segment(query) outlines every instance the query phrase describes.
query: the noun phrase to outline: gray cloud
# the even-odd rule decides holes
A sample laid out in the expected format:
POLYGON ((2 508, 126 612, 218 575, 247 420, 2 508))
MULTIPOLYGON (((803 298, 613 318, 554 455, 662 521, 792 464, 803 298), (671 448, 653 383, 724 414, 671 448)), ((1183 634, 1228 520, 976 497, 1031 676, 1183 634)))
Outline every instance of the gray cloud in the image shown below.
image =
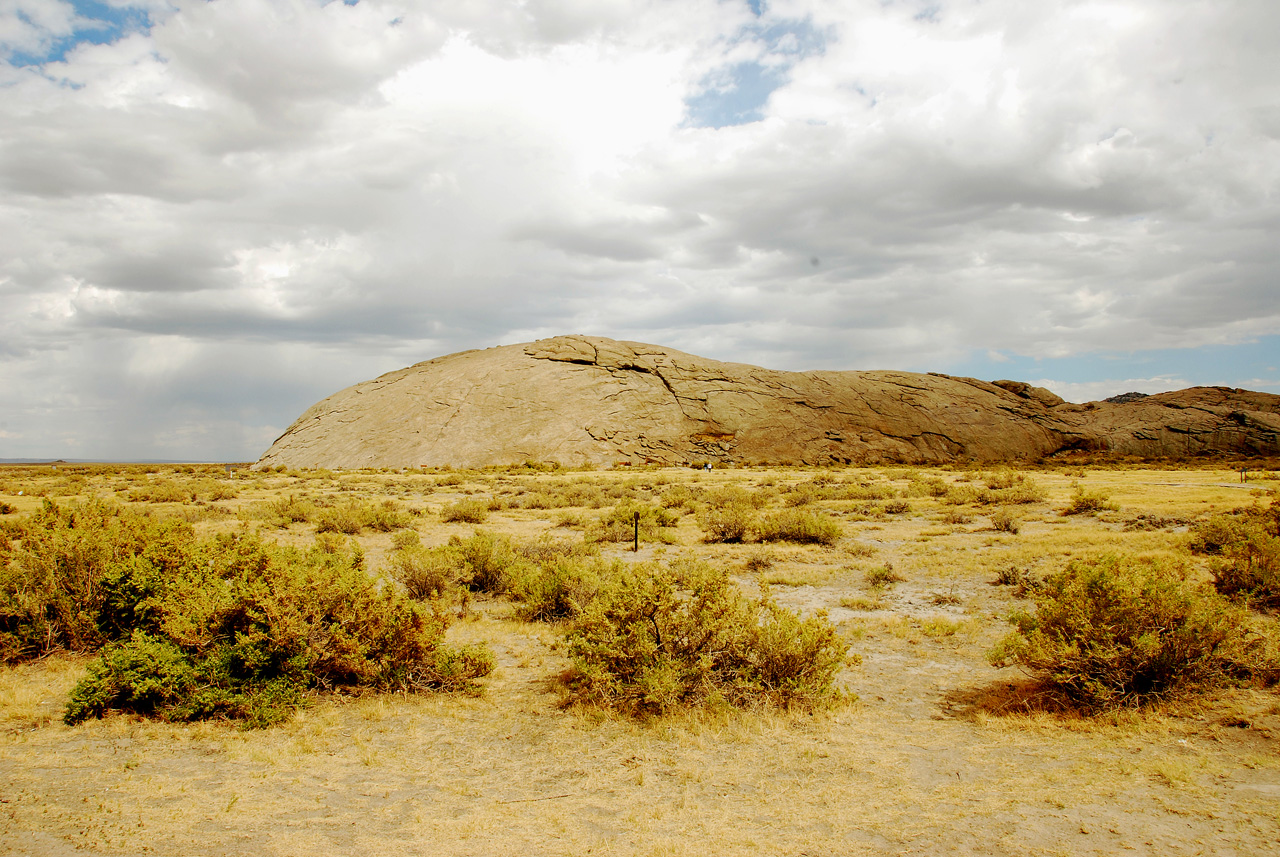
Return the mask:
MULTIPOLYGON (((1265 0, 1219 4, 1020 2, 844 3, 778 0, 757 20, 745 3, 546 0, 519 5, 483 0, 432 9, 416 3, 222 0, 150 6, 151 29, 68 50, 64 60, 20 67, 0 63, 0 189, 0 454, 252 458, 308 404, 346 384, 441 353, 574 331, 660 342, 694 352, 786 368, 903 368, 944 371, 987 352, 1043 359, 1250 342, 1280 329, 1274 236, 1280 226, 1280 92, 1270 43, 1280 11, 1265 0), (742 123, 698 128, 695 114, 742 123)), ((0 39, 13 51, 46 51, 80 26, 60 3, 22 2, 41 11, 19 27, 0 15, 0 39)), ((1132 368, 1142 384, 1203 383, 1182 369, 1132 368)), ((1106 379, 1062 376, 1063 389, 1094 391, 1106 379)))

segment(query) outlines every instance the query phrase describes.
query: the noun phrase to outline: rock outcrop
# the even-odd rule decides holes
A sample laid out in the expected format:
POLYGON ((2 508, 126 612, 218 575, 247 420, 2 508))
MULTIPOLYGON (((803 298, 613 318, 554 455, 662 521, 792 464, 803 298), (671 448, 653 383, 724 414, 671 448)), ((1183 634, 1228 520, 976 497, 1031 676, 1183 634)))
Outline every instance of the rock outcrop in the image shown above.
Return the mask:
POLYGON ((1151 395, 1117 403, 1070 404, 1047 390, 1023 383, 890 371, 787 372, 706 359, 657 346, 585 336, 560 337, 439 357, 342 390, 311 407, 263 455, 260 466, 348 467, 482 466, 552 460, 567 466, 654 462, 672 464, 706 460, 745 463, 939 463, 961 460, 984 462, 1038 459, 1070 448, 1155 458, 1231 453, 1280 455, 1280 396, 1214 387, 1151 395))

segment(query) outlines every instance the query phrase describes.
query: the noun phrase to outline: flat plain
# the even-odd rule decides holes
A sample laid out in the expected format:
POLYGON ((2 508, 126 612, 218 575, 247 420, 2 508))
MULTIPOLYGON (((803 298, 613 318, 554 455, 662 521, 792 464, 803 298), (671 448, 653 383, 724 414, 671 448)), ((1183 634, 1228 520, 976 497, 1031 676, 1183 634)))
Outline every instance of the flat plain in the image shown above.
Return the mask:
MULTIPOLYGON (((526 544, 541 539, 581 542, 618 501, 635 501, 671 509, 676 524, 633 552, 631 542, 599 542, 604 555, 660 564, 690 553, 726 569, 748 592, 764 585, 781 604, 808 613, 824 609, 856 655, 836 680, 848 697, 828 712, 694 711, 640 722, 605 712, 563 707, 554 679, 567 665, 561 625, 521 621, 507 600, 475 597, 448 631, 450 640, 488 643, 499 663, 480 695, 320 697, 284 725, 249 732, 224 722, 162 723, 120 713, 69 728, 61 720, 68 693, 92 659, 65 654, 0 669, 0 854, 538 855, 1273 854, 1280 851, 1280 696, 1273 689, 1241 688, 1093 718, 1046 710, 1023 673, 989 666, 985 654, 1007 631, 1010 611, 1030 604, 1009 581, 1049 573, 1073 559, 1112 553, 1196 559, 1187 552, 1188 527, 1214 513, 1273 500, 1280 483, 1274 470, 1242 474, 1229 466, 1080 465, 1023 469, 799 468, 434 471, 225 471, 223 467, 47 466, 0 469, 0 498, 13 520, 49 500, 62 504, 101 498, 187 519, 201 532, 259 528, 266 537, 304 546, 316 539, 316 515, 344 504, 393 505, 428 547, 484 529, 526 544), (749 497, 764 509, 819 509, 838 521, 843 535, 830 545, 708 543, 699 513, 727 496, 749 497), (315 510, 310 520, 289 522, 276 513, 291 498, 315 510), (484 509, 481 523, 446 522, 465 500, 484 509), (1080 495, 1101 499, 1091 514, 1063 514, 1080 495)), ((364 529, 355 535, 374 574, 386 571, 395 533, 364 529)))

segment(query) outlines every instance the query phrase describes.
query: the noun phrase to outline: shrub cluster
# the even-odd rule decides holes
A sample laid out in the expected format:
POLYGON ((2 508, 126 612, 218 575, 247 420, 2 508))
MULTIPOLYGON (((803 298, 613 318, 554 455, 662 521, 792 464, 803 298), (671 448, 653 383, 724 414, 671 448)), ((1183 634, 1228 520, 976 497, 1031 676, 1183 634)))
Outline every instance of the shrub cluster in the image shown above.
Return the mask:
POLYGON ((829 516, 821 512, 796 508, 782 510, 762 518, 756 527, 757 537, 761 542, 771 542, 784 541, 800 543, 832 545, 843 535, 839 524, 829 516))
POLYGON ((1101 511, 1115 511, 1119 509, 1118 505, 1110 501, 1109 493, 1101 489, 1091 492, 1084 490, 1081 486, 1076 486, 1068 506, 1060 513, 1064 516, 1077 515, 1094 515, 1101 511))
POLYGON ((248 534, 225 534, 198 540, 188 525, 97 503, 63 509, 49 502, 23 528, 20 545, 9 552, 0 581, 0 640, 6 661, 25 659, 58 648, 101 654, 72 693, 64 718, 72 724, 115 708, 175 720, 232 718, 256 727, 286 719, 310 692, 345 688, 418 691, 428 688, 468 689, 492 668, 492 656, 482 648, 451 649, 443 641, 447 618, 417 605, 364 572, 359 550, 340 548, 332 535, 307 551, 283 547, 248 534))
POLYGON ((710 704, 817 707, 839 696, 832 683, 844 663, 849 648, 823 614, 803 618, 766 598, 748 599, 721 571, 699 563, 683 563, 669 567, 621 566, 588 608, 574 623, 567 637, 572 666, 562 678, 567 700, 610 708, 632 715, 661 714, 683 706, 710 704))
POLYGON ((1273 501, 1269 508, 1255 507, 1237 510, 1229 515, 1216 515, 1194 527, 1190 545, 1191 551, 1213 557, 1211 569, 1217 591, 1229 597, 1241 599, 1256 608, 1269 611, 1280 611, 1280 501, 1273 501))
POLYGON ((202 478, 178 480, 161 478, 134 485, 127 491, 127 499, 133 502, 176 503, 196 502, 201 500, 210 501, 235 498, 237 494, 235 486, 227 481, 210 478, 202 478))
POLYGON ((622 500, 587 529, 587 541, 598 542, 629 542, 635 537, 636 518, 638 514, 639 540, 669 543, 673 537, 665 530, 678 525, 680 514, 671 509, 631 500, 622 500))
POLYGON ((738 501, 721 506, 708 508, 699 513, 698 520, 706 541, 714 543, 774 542, 785 541, 801 543, 831 545, 841 537, 842 532, 838 523, 823 512, 796 507, 788 508, 762 517, 753 506, 738 501))
POLYGON ((941 495, 944 502, 954 505, 1024 505, 1042 502, 1046 499, 1047 493, 1039 484, 1025 474, 1006 469, 987 476, 983 487, 970 484, 954 484, 946 487, 945 492, 941 495))
POLYGON ((466 498, 444 506, 440 513, 442 522, 449 523, 453 522, 477 524, 482 523, 486 520, 490 510, 488 500, 473 498, 466 498))
POLYGON ((1106 710, 1174 694, 1186 688, 1212 686, 1250 678, 1274 680, 1280 672, 1273 642, 1251 627, 1245 611, 1189 579, 1183 567, 1120 556, 1072 562, 1069 566, 1039 583, 1033 592, 1036 613, 1019 612, 1011 619, 1017 628, 989 654, 994 665, 1017 664, 1043 679, 1065 702, 1087 711, 1106 710))
MULTIPOLYGON (((315 513, 316 533, 340 533, 346 535, 356 535, 367 529, 382 532, 390 532, 394 530, 412 526, 413 522, 412 514, 402 508, 394 500, 386 500, 378 504, 349 499, 320 509, 315 513)), ((305 510, 285 507, 287 514, 298 514, 305 510)))

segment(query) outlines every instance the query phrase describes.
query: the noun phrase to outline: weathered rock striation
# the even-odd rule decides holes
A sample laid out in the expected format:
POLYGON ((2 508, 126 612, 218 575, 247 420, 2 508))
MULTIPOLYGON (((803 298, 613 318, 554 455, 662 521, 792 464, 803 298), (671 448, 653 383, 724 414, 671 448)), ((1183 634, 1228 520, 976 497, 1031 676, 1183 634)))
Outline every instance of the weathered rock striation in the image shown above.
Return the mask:
POLYGON ((1112 402, 1070 404, 1047 390, 1023 383, 890 371, 787 372, 706 359, 658 346, 573 335, 440 357, 342 390, 309 408, 263 455, 260 466, 346 467, 486 466, 550 460, 568 466, 655 462, 673 464, 705 460, 744 463, 927 463, 1035 460, 1067 449, 1092 450, 1154 458, 1230 453, 1280 455, 1280 396, 1218 387, 1203 387, 1112 402))

